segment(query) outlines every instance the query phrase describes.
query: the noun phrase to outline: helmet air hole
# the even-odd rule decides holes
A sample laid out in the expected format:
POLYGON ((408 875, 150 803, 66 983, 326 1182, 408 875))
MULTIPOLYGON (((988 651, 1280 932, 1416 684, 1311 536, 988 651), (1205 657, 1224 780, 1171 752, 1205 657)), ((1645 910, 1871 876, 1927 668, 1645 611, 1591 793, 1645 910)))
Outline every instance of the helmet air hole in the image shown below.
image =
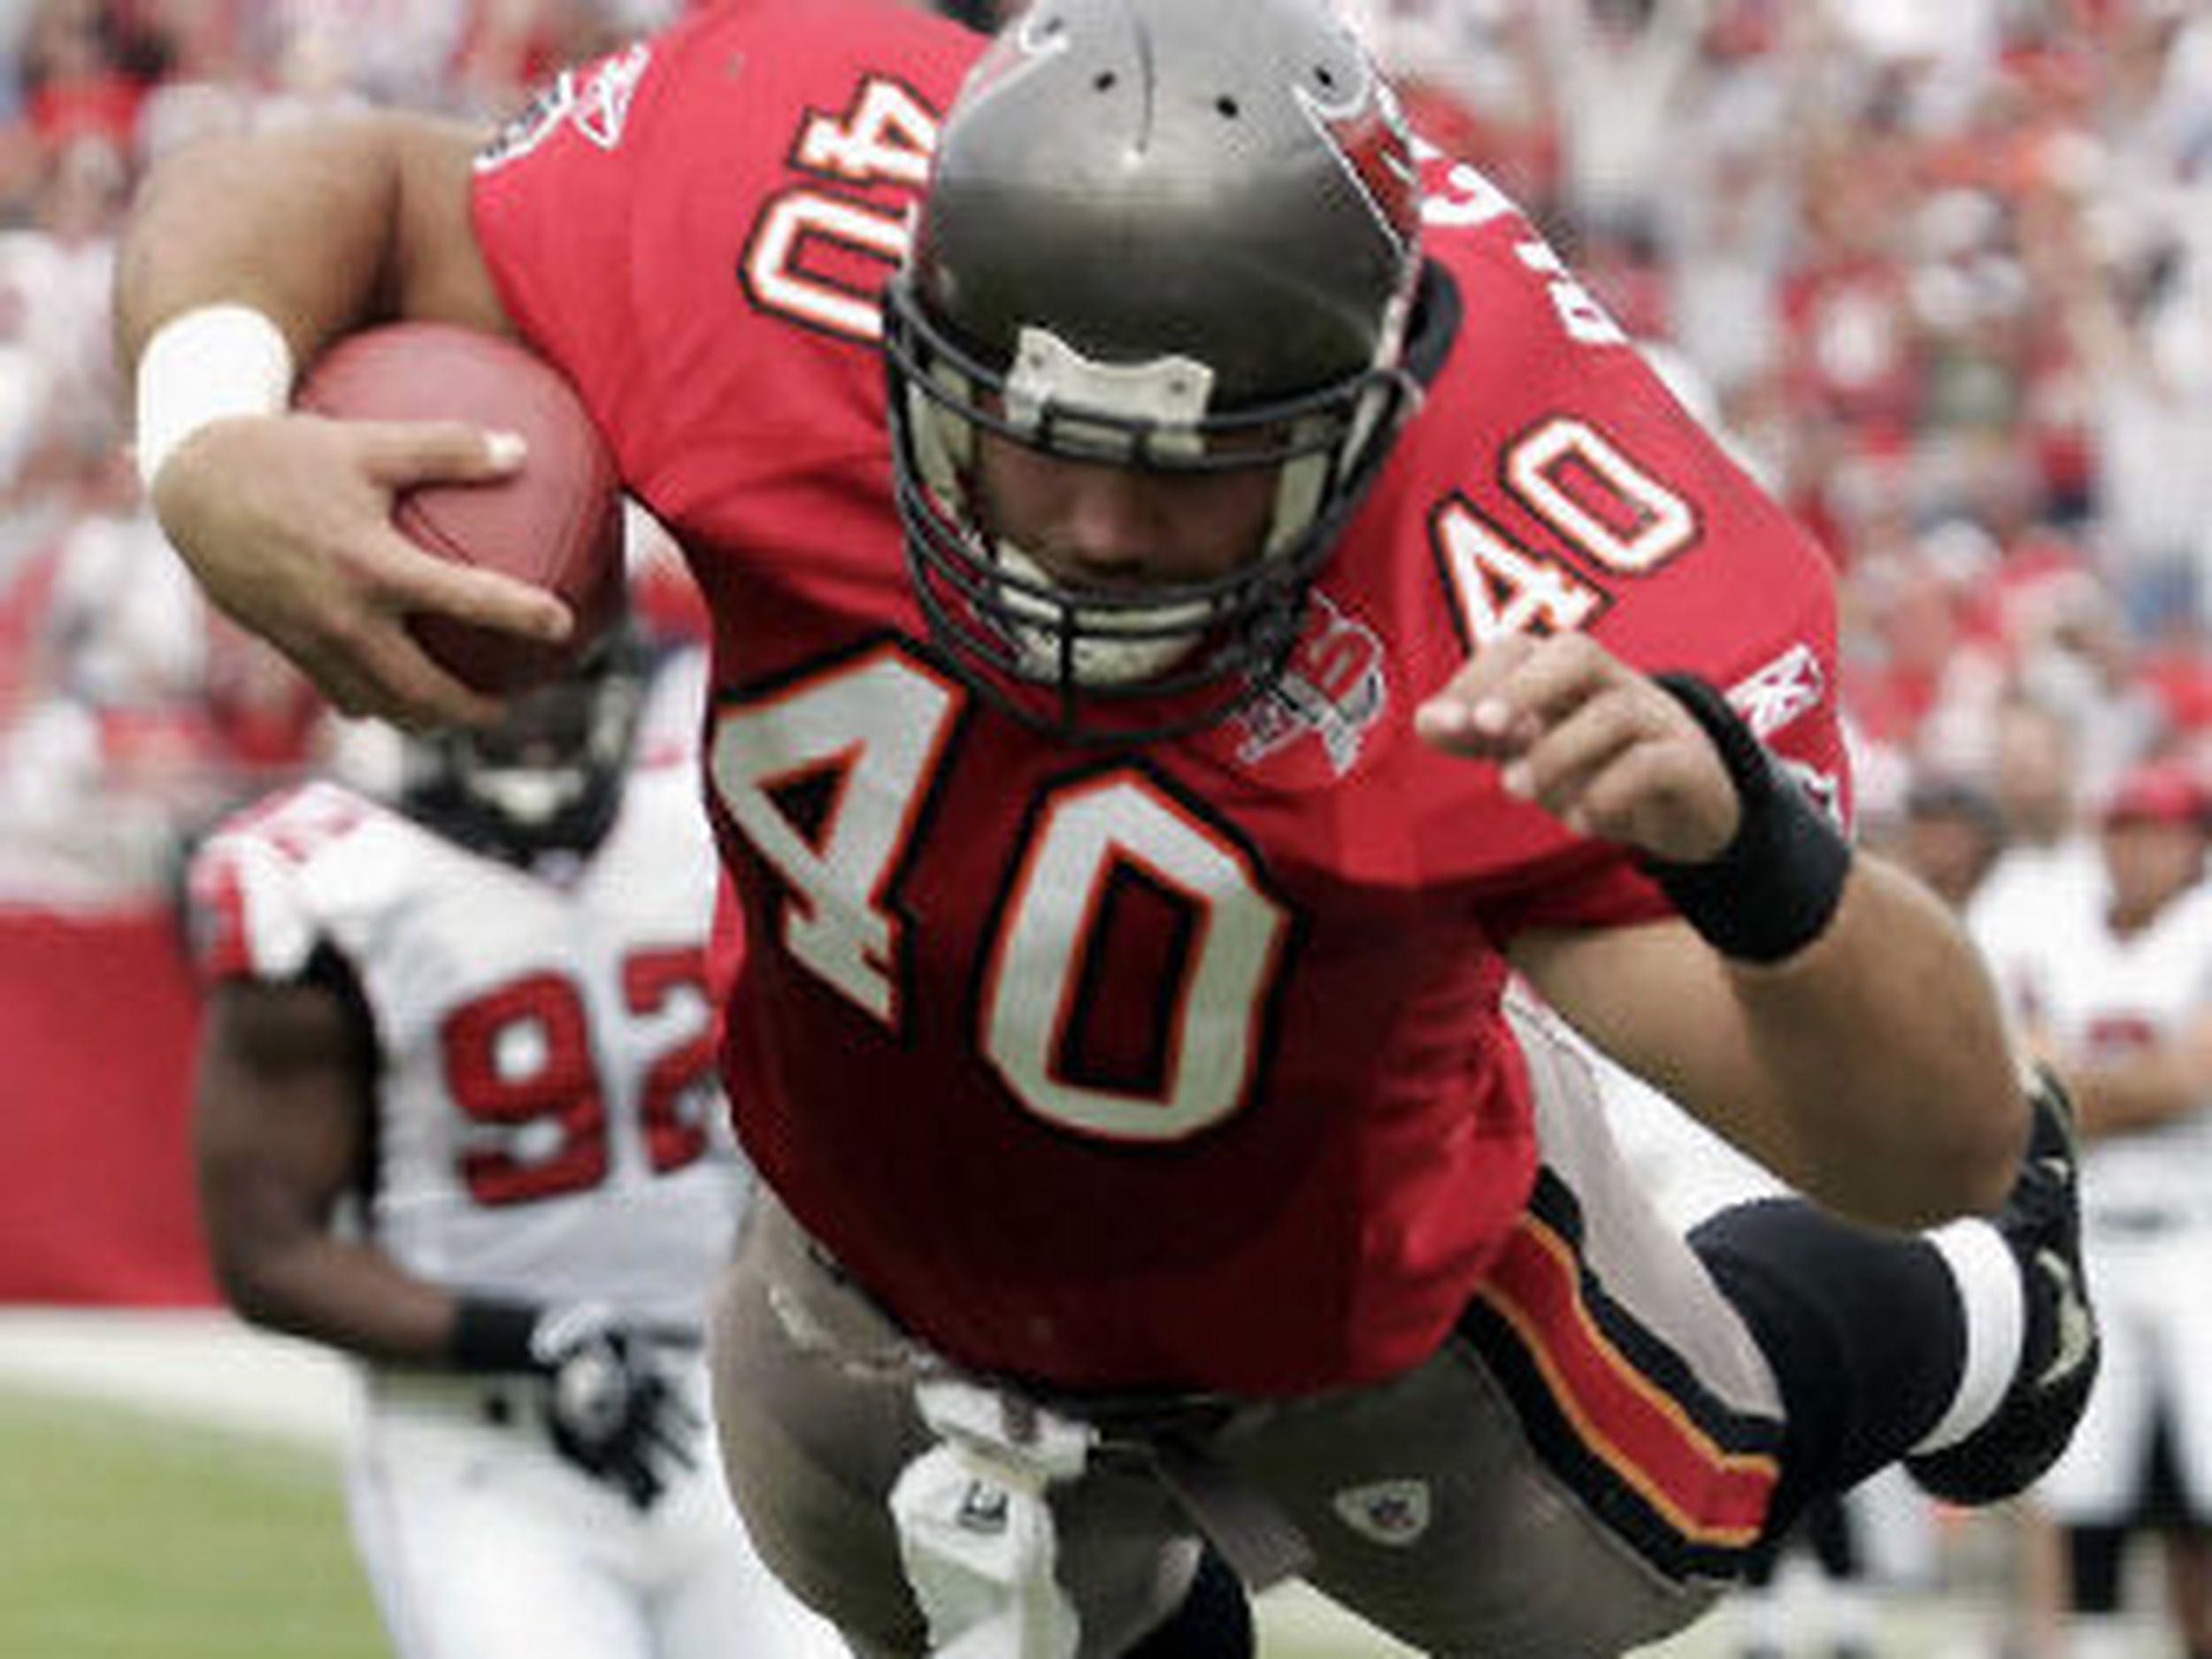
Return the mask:
POLYGON ((1217 112, 1225 119, 1236 119, 1240 112, 1239 104, 1233 96, 1224 95, 1217 98, 1215 106, 1217 112))

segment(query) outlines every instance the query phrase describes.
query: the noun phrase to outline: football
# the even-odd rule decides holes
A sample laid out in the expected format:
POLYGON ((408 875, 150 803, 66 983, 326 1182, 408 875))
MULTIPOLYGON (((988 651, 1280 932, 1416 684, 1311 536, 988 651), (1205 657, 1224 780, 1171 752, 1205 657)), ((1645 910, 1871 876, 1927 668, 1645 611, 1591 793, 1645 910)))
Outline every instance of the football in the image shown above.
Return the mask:
POLYGON ((528 453, 518 472, 497 483, 426 486, 403 494, 395 503, 394 523, 418 544, 445 557, 518 578, 557 593, 571 607, 578 625, 567 641, 553 646, 444 618, 420 616, 411 624, 423 646, 442 665, 477 690, 504 696, 560 676, 620 612, 626 601, 622 501, 614 460, 576 391, 556 368, 521 344, 455 325, 403 321, 344 337, 315 362, 295 398, 296 407, 329 417, 385 420, 457 420, 522 435, 528 453))

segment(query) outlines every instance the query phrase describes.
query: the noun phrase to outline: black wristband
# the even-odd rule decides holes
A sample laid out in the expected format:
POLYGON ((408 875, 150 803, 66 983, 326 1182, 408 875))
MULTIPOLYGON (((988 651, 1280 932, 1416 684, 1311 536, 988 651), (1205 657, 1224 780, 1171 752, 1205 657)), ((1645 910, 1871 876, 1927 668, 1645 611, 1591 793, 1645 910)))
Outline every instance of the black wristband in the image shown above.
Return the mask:
POLYGON ((465 1295, 458 1303, 449 1340, 449 1360, 454 1370, 467 1372, 525 1372, 541 1369, 530 1342, 541 1310, 533 1304, 465 1295))
POLYGON ((1717 689, 1694 674, 1666 672, 1654 678, 1689 712, 1715 744, 1740 796, 1740 825, 1729 845, 1711 860, 1689 864, 1647 858, 1644 867, 1686 922, 1722 955, 1736 960, 1770 964, 1793 956, 1824 933, 1839 903, 1853 855, 1849 842, 1786 773, 1717 689))

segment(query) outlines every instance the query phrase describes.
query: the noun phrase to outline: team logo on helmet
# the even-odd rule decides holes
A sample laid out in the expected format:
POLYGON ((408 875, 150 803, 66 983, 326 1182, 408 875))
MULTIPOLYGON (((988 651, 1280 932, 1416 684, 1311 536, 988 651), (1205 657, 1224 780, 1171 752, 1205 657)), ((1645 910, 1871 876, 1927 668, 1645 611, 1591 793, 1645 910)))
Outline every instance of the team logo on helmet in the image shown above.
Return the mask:
POLYGON ((1401 249, 1409 248, 1417 238, 1420 213, 1419 178, 1413 136, 1394 91, 1362 56, 1358 81, 1340 101, 1326 102, 1304 83, 1294 88, 1300 105, 1328 141, 1378 220, 1401 249))
POLYGON ((971 67, 960 94, 963 104, 971 104, 1014 79, 1039 60, 1067 50, 1071 41, 1064 19, 1048 6, 1037 6, 1025 14, 1018 24, 1008 28, 971 67))

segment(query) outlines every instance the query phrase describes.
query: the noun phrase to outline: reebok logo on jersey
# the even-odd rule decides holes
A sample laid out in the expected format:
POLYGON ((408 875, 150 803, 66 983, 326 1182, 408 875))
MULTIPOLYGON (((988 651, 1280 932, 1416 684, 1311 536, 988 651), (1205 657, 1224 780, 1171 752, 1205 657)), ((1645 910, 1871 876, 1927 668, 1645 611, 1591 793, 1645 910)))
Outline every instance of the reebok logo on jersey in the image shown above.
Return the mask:
POLYGON ((1433 1517, 1430 1484, 1419 1479, 1395 1479, 1342 1490, 1333 1499, 1333 1509, 1348 1527, 1373 1542, 1393 1548, 1407 1548, 1417 1542, 1426 1532, 1433 1517))
POLYGON ((634 94, 650 59, 650 48, 640 42, 584 70, 562 72, 530 104, 504 124, 473 159, 475 172, 488 173, 532 153, 566 122, 598 148, 611 151, 620 143, 634 94))
POLYGON ((1821 703, 1826 692, 1826 679, 1817 655, 1807 645, 1797 643, 1729 688, 1725 695, 1756 735, 1764 741, 1821 703))
POLYGON ((502 125, 473 157, 474 171, 487 173, 531 153, 556 131, 574 104, 575 88, 572 72, 564 72, 545 86, 534 98, 502 125))
POLYGON ((1341 777, 1356 763, 1367 733, 1388 704, 1382 642, 1369 626, 1345 615, 1325 594, 1310 595, 1302 636, 1279 683, 1237 718, 1243 733, 1238 757, 1248 764, 1256 764, 1308 734, 1320 740, 1334 773, 1341 777))
POLYGON ((587 73, 577 99, 572 121, 580 134, 603 150, 613 150, 621 141, 634 95, 650 59, 650 48, 641 41, 621 53, 604 59, 587 73))

